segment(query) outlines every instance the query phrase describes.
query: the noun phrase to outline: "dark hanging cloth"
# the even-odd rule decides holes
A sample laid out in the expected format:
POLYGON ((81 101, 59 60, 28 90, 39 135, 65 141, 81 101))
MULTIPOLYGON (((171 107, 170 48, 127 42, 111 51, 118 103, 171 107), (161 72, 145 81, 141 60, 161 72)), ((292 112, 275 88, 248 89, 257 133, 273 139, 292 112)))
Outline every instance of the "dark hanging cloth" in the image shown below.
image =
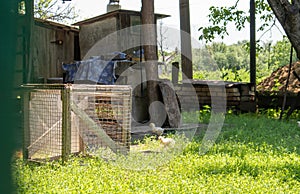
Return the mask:
POLYGON ((65 82, 68 83, 73 83, 77 81, 79 82, 82 81, 88 81, 93 82, 98 84, 102 84, 109 85, 114 84, 115 79, 114 70, 115 62, 113 61, 105 61, 98 58, 93 57, 93 58, 83 61, 76 62, 72 64, 63 64, 63 65, 62 69, 66 71, 65 82))

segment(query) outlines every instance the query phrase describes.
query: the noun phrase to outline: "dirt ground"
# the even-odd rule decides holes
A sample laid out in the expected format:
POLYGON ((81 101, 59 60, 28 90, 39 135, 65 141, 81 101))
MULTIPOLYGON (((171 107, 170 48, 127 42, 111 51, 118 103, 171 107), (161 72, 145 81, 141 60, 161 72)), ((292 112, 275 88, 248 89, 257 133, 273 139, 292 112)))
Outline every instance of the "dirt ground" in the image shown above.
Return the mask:
MULTIPOLYGON (((282 67, 273 72, 272 74, 257 85, 257 91, 265 92, 266 91, 284 91, 285 89, 286 81, 288 76, 288 72, 289 64, 287 65, 282 67)), ((300 61, 293 63, 292 66, 291 73, 289 81, 288 91, 293 93, 297 93, 300 92, 300 82, 297 78, 293 73, 294 71, 300 78, 300 61)))

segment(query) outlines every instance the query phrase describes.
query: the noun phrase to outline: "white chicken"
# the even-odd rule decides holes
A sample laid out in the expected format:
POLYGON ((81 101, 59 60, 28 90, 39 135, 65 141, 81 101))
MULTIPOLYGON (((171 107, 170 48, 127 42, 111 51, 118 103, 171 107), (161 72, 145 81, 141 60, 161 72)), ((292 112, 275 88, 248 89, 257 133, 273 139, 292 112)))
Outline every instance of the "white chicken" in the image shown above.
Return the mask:
POLYGON ((158 134, 156 135, 161 136, 163 133, 164 131, 165 130, 160 127, 156 127, 154 123, 150 123, 149 125, 153 133, 158 134))
POLYGON ((175 144, 175 140, 171 138, 164 138, 163 136, 159 136, 158 138, 160 141, 164 146, 165 147, 173 147, 175 144))

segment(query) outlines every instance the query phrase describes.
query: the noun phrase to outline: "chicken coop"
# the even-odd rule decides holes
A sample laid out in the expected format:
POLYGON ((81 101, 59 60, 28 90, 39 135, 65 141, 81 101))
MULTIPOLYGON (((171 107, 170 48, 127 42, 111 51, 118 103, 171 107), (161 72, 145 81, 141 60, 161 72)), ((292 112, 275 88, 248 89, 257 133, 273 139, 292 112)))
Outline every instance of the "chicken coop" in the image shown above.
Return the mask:
POLYGON ((125 154, 129 151, 130 147, 131 113, 132 90, 130 86, 108 85, 60 84, 33 84, 29 85, 24 85, 23 107, 24 139, 23 155, 24 159, 37 161, 61 158, 66 159, 71 154, 83 153, 89 155, 93 155, 100 149, 110 149, 112 152, 125 154))

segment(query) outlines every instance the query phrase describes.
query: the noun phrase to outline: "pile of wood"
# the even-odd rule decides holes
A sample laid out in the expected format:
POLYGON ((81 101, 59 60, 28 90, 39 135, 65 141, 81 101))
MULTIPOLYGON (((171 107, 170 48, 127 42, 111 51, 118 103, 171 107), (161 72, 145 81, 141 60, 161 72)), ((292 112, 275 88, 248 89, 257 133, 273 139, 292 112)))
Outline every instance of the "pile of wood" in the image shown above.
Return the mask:
MULTIPOLYGON (((287 65, 282 67, 273 72, 270 76, 262 81, 257 87, 257 91, 262 92, 283 92, 285 89, 286 82, 288 77, 288 72, 289 64, 287 65)), ((300 92, 300 82, 296 76, 296 75, 300 75, 300 61, 293 63, 292 66, 291 73, 289 81, 288 89, 287 90, 292 93, 296 93, 300 92)))
POLYGON ((216 109, 220 108, 221 110, 224 106, 229 107, 235 107, 243 111, 254 111, 255 107, 255 101, 254 88, 252 84, 237 82, 210 81, 196 80, 192 80, 192 90, 188 87, 185 86, 185 84, 179 85, 176 88, 176 93, 184 103, 189 104, 195 106, 194 95, 198 99, 199 107, 201 107, 204 105, 211 105, 213 104, 216 109))

